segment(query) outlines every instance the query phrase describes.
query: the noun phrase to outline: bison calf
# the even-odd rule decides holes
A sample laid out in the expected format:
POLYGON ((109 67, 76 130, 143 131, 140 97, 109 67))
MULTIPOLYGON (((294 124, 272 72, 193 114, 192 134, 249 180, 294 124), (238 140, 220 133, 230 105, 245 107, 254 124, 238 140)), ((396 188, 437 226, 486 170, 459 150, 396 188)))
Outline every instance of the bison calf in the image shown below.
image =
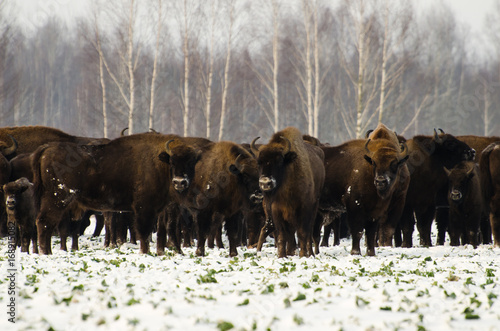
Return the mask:
POLYGON ((4 185, 3 189, 5 197, 6 211, 9 223, 15 223, 18 233, 18 237, 20 241, 16 244, 21 246, 21 252, 29 252, 30 239, 33 244, 33 253, 38 253, 37 238, 35 223, 36 212, 33 197, 33 184, 29 182, 27 178, 24 177, 4 185))
POLYGON ((449 208, 449 222, 448 229, 452 246, 458 246, 462 240, 462 244, 472 244, 475 248, 478 243, 479 228, 482 215, 482 201, 480 187, 480 182, 478 172, 478 166, 472 161, 462 161, 450 170, 444 168, 448 176, 449 182, 448 198, 449 208))

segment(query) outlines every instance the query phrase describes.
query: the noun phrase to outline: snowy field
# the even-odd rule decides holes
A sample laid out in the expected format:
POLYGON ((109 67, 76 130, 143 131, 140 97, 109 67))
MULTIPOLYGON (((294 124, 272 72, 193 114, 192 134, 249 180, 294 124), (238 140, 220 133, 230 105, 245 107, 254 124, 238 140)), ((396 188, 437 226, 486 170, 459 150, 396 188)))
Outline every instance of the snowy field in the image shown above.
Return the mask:
POLYGON ((376 257, 350 256, 350 240, 342 240, 341 246, 325 248, 314 258, 297 258, 278 259, 270 240, 260 254, 254 249, 239 248, 239 257, 229 258, 227 249, 207 249, 207 256, 203 258, 194 257, 194 248, 184 250, 184 256, 169 253, 163 257, 139 254, 137 246, 127 244, 115 249, 102 249, 104 237, 91 238, 92 225, 80 240, 80 251, 67 253, 59 250, 58 238, 53 237, 53 255, 45 257, 17 252, 16 297, 16 324, 8 323, 8 280, 6 239, 0 240, 0 298, 2 309, 0 330, 267 330, 319 329, 333 330, 500 330, 500 249, 491 246, 469 247, 441 247, 404 249, 400 248, 378 248, 376 257))

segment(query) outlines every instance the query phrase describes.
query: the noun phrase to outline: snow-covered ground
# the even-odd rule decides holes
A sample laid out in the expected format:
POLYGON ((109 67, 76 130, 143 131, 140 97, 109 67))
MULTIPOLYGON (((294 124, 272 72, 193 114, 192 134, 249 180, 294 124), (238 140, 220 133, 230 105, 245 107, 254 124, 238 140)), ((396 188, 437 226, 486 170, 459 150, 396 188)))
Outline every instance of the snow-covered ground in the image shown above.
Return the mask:
POLYGON ((278 259, 270 240, 260 254, 254 249, 239 248, 239 257, 229 259, 227 249, 209 249, 205 258, 194 257, 194 249, 184 249, 184 256, 169 253, 163 257, 139 254, 137 246, 127 244, 115 249, 103 249, 103 237, 90 238, 93 227, 89 227, 85 236, 80 238, 80 252, 60 252, 57 238, 53 238, 53 256, 45 256, 17 253, 17 272, 15 281, 17 288, 15 326, 8 321, 9 286, 6 239, 0 240, 0 300, 2 308, 0 330, 168 330, 288 330, 292 329, 355 330, 500 330, 500 249, 487 245, 476 248, 448 246, 427 248, 378 248, 376 257, 350 256, 350 240, 342 240, 341 246, 324 248, 317 257, 278 259))

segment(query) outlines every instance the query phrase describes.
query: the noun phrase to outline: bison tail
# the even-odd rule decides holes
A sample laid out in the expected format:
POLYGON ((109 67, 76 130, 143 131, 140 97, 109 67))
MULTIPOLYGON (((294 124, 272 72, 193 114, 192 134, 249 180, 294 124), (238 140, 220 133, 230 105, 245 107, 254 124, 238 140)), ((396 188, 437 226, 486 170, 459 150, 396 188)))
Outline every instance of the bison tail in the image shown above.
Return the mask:
POLYGON ((40 210, 41 202, 41 197, 43 193, 43 187, 41 171, 41 158, 44 152, 48 147, 46 143, 45 145, 40 146, 32 153, 31 158, 31 163, 33 174, 33 183, 34 201, 37 212, 40 210))
POLYGON ((479 162, 479 167, 481 187, 482 195, 483 199, 488 206, 489 202, 493 194, 493 188, 490 169, 490 155, 493 150, 497 145, 497 143, 492 143, 485 148, 482 152, 479 162))

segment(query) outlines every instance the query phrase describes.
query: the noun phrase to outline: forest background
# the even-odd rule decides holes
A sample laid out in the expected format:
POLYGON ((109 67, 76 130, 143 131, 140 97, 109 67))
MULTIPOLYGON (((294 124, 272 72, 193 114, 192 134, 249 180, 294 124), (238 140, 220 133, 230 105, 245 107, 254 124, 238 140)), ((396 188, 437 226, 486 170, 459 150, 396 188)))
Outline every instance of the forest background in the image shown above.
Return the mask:
POLYGON ((407 138, 417 134, 431 134, 435 127, 454 134, 496 135, 500 127, 500 1, 493 2, 478 33, 458 20, 446 2, 436 1, 423 9, 414 1, 382 0, 150 0, 86 0, 85 15, 64 17, 57 13, 58 5, 68 5, 66 0, 49 1, 23 21, 18 14, 23 2, 0 0, 0 126, 47 125, 78 135, 115 138, 127 126, 130 133, 144 132, 152 128, 161 132, 248 143, 256 136, 267 138, 274 132, 291 125, 334 145, 358 137, 381 121, 407 138))

